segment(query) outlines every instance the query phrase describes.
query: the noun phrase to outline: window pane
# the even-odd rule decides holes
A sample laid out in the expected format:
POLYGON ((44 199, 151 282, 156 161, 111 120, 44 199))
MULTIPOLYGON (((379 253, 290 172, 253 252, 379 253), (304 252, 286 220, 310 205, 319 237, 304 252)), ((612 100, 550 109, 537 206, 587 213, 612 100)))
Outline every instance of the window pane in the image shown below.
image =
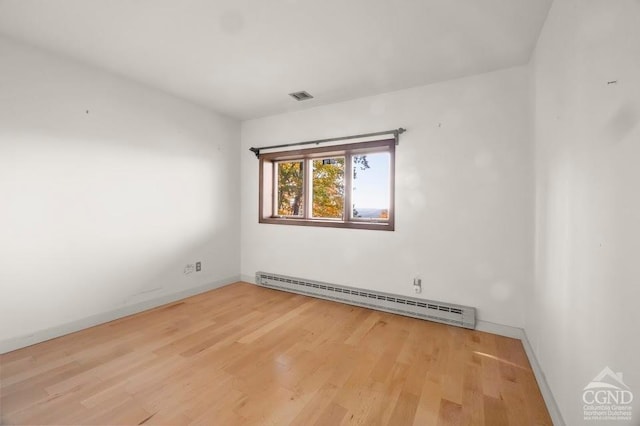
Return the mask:
POLYGON ((353 174, 352 195, 352 218, 362 220, 384 220, 388 219, 390 204, 390 153, 371 153, 352 157, 352 170, 353 174))
POLYGON ((316 218, 333 218, 342 219, 344 210, 344 179, 345 157, 331 157, 333 158, 313 159, 312 187, 313 189, 312 216, 316 218))
POLYGON ((303 181, 304 177, 304 162, 301 160, 297 161, 288 161, 276 163, 277 167, 276 171, 277 187, 277 215, 282 216, 298 216, 302 217, 304 213, 303 181))

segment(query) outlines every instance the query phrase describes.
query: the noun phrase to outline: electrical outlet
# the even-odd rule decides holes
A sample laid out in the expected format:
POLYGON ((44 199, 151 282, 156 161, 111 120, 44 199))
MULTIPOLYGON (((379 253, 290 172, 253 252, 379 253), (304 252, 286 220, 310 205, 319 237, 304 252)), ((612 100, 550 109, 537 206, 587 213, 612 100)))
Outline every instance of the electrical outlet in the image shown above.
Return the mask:
POLYGON ((187 264, 184 269, 183 271, 185 275, 187 275, 193 273, 195 268, 194 264, 187 264))
POLYGON ((421 285, 422 285, 420 277, 415 277, 413 281, 413 284, 415 293, 421 293, 422 289, 421 285))
POLYGON ((202 267, 201 266, 201 262, 196 262, 195 267, 196 272, 197 272, 201 271, 202 267))

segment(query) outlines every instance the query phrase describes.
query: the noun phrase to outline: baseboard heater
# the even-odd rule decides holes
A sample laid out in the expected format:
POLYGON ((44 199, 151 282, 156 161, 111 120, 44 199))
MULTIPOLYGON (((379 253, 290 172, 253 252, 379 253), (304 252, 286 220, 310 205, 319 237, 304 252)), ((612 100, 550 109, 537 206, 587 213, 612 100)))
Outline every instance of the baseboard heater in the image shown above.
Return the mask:
POLYGON ((316 297, 407 316, 471 329, 475 329, 475 308, 466 306, 420 299, 380 292, 355 288, 264 272, 257 272, 255 279, 256 284, 265 287, 316 297))

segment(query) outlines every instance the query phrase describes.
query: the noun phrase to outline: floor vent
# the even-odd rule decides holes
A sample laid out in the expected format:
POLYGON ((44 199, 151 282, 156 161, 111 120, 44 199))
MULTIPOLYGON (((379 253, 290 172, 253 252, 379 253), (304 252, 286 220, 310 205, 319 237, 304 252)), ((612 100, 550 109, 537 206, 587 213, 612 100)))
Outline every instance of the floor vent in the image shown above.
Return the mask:
POLYGON ((263 272, 256 272, 256 284, 267 287, 345 303, 403 315, 473 329, 475 328, 475 308, 396 295, 381 292, 366 290, 275 274, 263 272))

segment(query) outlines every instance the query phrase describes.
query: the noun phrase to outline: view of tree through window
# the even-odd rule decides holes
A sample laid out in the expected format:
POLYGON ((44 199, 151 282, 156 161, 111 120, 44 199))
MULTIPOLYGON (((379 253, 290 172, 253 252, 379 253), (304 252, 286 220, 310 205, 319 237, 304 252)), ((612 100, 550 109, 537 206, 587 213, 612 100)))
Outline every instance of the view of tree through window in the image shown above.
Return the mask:
POLYGON ((312 216, 316 218, 331 218, 342 219, 344 210, 344 181, 345 157, 332 158, 316 159, 312 161, 313 167, 312 186, 313 190, 312 209, 312 216))
POLYGON ((291 161, 287 162, 281 162, 277 163, 277 214, 281 216, 302 216, 304 213, 303 207, 304 200, 303 193, 304 183, 303 185, 304 175, 304 161, 291 161))
POLYGON ((393 190, 395 147, 395 139, 380 140, 269 153, 260 155, 260 166, 259 221, 263 223, 384 230, 394 230, 393 190))

